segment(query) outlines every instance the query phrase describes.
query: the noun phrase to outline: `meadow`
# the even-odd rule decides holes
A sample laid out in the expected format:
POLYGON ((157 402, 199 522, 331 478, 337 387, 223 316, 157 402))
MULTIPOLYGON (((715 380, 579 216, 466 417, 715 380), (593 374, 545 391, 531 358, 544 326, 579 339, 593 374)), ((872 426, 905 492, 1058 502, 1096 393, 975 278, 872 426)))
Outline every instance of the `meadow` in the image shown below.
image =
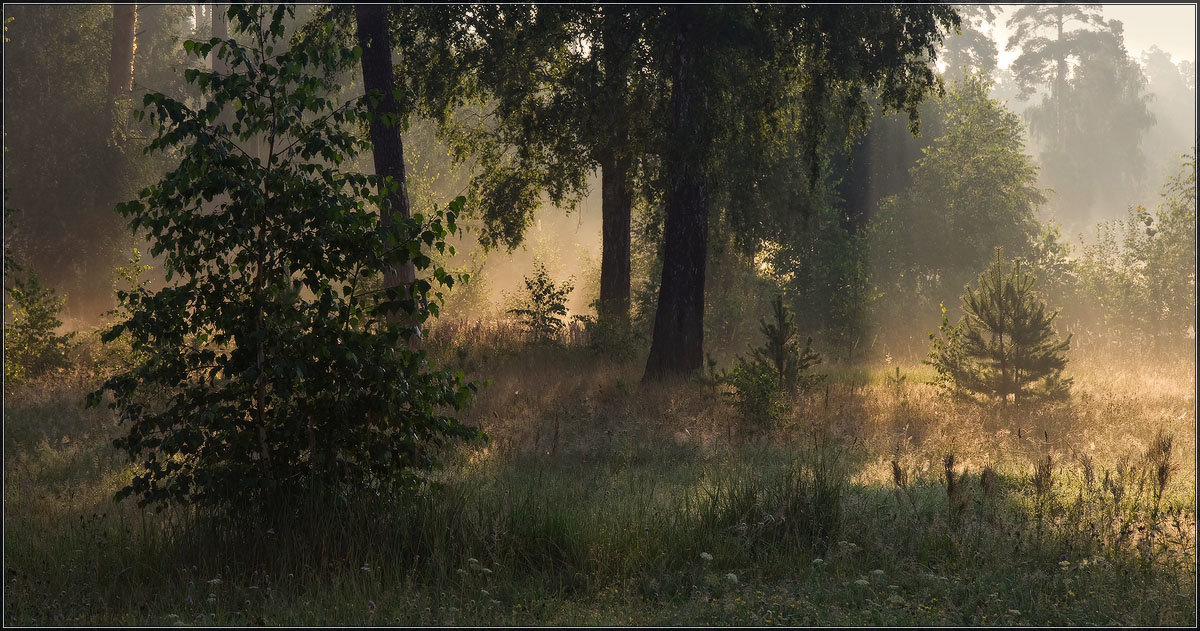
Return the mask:
POLYGON ((765 428, 742 421, 715 384, 698 380, 641 385, 641 360, 615 361, 578 344, 526 345, 504 326, 466 325, 435 330, 427 344, 432 356, 482 381, 478 398, 462 419, 485 430, 489 440, 447 448, 440 466, 412 496, 361 498, 344 507, 319 500, 287 506, 252 524, 175 508, 159 513, 111 498, 132 470, 110 441, 122 432, 109 411, 81 406, 98 377, 80 369, 22 387, 5 398, 5 624, 20 625, 1045 625, 1194 626, 1196 622, 1195 361, 1189 356, 1137 365, 1102 355, 1073 355, 1067 372, 1076 380, 1070 404, 1033 413, 988 409, 947 399, 928 384, 933 372, 915 361, 826 362, 826 383, 794 400, 782 422, 765 428))

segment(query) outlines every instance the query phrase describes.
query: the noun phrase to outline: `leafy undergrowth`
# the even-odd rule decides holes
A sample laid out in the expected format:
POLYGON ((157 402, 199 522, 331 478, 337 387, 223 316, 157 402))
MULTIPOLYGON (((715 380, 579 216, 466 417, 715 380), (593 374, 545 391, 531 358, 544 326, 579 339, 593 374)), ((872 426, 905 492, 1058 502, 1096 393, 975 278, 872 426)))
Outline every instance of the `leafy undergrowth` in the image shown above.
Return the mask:
POLYGON ((315 499, 251 524, 198 517, 178 508, 157 515, 110 498, 132 471, 108 443, 120 430, 105 413, 79 406, 89 384, 82 381, 37 384, 5 400, 6 623, 22 625, 594 625, 1195 625, 1195 365, 1186 362, 1114 373, 1101 364, 1076 368, 1076 393, 1071 406, 1033 415, 981 410, 937 397, 919 368, 900 367, 907 379, 894 380, 895 366, 832 367, 828 386, 794 402, 795 413, 778 427, 754 427, 738 420, 710 384, 639 385, 639 364, 606 362, 582 351, 548 347, 459 353, 451 359, 492 378, 465 419, 486 429, 491 442, 457 447, 420 493, 408 498, 363 498, 343 507, 315 499))

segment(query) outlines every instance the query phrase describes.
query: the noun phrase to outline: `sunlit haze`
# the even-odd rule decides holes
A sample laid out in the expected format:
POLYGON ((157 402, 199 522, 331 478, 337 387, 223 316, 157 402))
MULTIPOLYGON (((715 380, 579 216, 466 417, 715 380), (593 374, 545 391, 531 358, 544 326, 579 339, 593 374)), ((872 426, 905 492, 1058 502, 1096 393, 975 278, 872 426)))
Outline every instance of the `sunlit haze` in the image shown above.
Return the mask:
MULTIPOLYGON (((1123 23, 1126 46, 1133 59, 1140 59, 1142 54, 1154 46, 1170 54, 1175 62, 1184 61, 1196 62, 1197 4, 1137 4, 1101 4, 1105 19, 1117 19, 1123 23)), ((1010 32, 1006 25, 1008 19, 1020 5, 994 5, 1000 9, 993 32, 999 51, 998 62, 1001 67, 1007 67, 1021 51, 1005 49, 1010 32)))

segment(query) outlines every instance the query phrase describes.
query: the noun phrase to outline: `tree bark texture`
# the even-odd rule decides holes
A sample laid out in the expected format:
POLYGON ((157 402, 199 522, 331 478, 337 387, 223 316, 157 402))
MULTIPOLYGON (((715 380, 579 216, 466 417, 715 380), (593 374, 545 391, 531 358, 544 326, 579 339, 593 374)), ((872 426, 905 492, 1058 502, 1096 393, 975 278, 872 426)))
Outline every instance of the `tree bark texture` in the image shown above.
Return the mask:
POLYGON ((633 33, 623 22, 623 6, 607 4, 604 8, 600 53, 604 76, 603 92, 611 101, 607 108, 613 119, 608 129, 607 147, 599 154, 602 180, 602 252, 599 302, 597 306, 598 317, 623 329, 628 327, 631 291, 630 237, 632 202, 631 180, 633 161, 629 151, 630 135, 624 118, 628 115, 627 88, 633 33))
POLYGON ((108 74, 108 95, 113 139, 118 146, 124 146, 127 135, 127 124, 132 101, 134 59, 136 45, 135 36, 137 20, 137 5, 113 5, 113 33, 108 74))
MULTIPOLYGON (((390 177, 395 185, 388 191, 385 208, 381 209, 381 220, 385 226, 392 226, 396 217, 407 219, 411 214, 407 189, 402 137, 400 131, 400 110, 394 94, 396 85, 393 72, 391 43, 388 31, 387 9, 386 5, 355 5, 357 37, 363 51, 361 60, 364 87, 368 95, 369 127, 376 173, 382 190, 386 179, 390 177)), ((384 288, 405 287, 415 280, 415 269, 411 261, 402 265, 389 267, 384 274, 384 288)), ((403 313, 393 312, 388 315, 389 321, 395 322, 403 317, 403 313)))
POLYGON ((602 185, 602 253, 600 287, 599 318, 622 327, 628 325, 630 304, 631 266, 630 259, 630 246, 632 193, 629 180, 632 161, 627 157, 608 157, 601 163, 602 185))
POLYGON ((700 369, 703 364, 703 323, 704 289, 708 228, 708 190, 707 173, 710 144, 705 137, 703 87, 697 76, 702 61, 698 58, 703 45, 697 38, 696 22, 703 8, 685 5, 674 7, 675 33, 673 60, 672 115, 667 166, 670 179, 666 202, 663 269, 650 353, 643 380, 651 381, 674 375, 683 375, 700 369))

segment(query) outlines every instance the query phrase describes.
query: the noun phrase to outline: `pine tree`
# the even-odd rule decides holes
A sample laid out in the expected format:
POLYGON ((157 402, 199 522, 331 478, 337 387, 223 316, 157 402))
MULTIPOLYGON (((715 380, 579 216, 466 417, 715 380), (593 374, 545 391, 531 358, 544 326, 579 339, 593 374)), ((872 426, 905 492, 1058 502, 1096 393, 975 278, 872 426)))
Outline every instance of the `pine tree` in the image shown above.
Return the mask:
POLYGON ((815 377, 802 374, 812 366, 821 362, 820 356, 811 349, 812 339, 809 337, 803 350, 798 347, 794 315, 783 304, 782 296, 778 296, 772 303, 773 322, 769 323, 766 319, 760 320, 760 330, 767 340, 763 346, 752 350, 752 357, 755 362, 772 368, 777 378, 779 388, 789 390, 802 386, 807 386, 815 377))
POLYGON ((951 327, 943 306, 942 339, 931 333, 933 349, 928 363, 938 371, 937 384, 949 391, 969 396, 981 395, 1007 403, 1010 399, 1015 403, 1066 400, 1072 380, 1061 375, 1067 361, 1064 354, 1069 348, 1070 338, 1059 340, 1051 326, 1059 311, 1047 312, 1046 304, 1033 290, 1036 279, 1018 260, 1008 263, 1003 258, 1001 249, 997 247, 995 260, 978 279, 978 290, 967 287, 962 298, 964 315, 958 325, 951 327))
POLYGON ((820 355, 811 349, 812 338, 808 338, 802 350, 798 343, 794 315, 784 306, 782 296, 778 296, 772 303, 773 322, 760 319, 760 330, 767 339, 763 346, 751 349, 749 358, 739 356, 735 367, 721 378, 734 389, 729 396, 744 418, 763 425, 774 425, 787 410, 787 394, 809 389, 824 379, 824 375, 808 374, 809 369, 822 361, 820 355))

